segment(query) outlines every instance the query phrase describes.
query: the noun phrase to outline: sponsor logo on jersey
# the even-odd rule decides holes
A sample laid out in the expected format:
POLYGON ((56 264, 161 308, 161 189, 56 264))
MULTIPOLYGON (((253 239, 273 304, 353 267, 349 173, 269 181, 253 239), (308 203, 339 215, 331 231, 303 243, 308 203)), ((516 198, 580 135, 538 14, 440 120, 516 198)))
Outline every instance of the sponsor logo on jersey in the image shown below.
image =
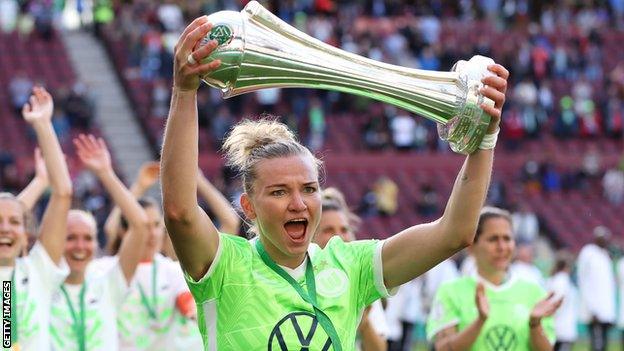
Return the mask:
POLYGON ((504 325, 497 325, 488 329, 485 335, 485 343, 489 351, 511 351, 516 349, 518 342, 518 338, 516 334, 513 329, 508 326, 504 325))
POLYGON ((332 345, 331 340, 318 322, 315 315, 309 312, 294 312, 287 315, 278 322, 273 329, 269 337, 268 344, 268 351, 310 350, 315 349, 324 351, 328 351, 332 345), (286 340, 294 340, 295 336, 298 341, 294 349, 286 340))

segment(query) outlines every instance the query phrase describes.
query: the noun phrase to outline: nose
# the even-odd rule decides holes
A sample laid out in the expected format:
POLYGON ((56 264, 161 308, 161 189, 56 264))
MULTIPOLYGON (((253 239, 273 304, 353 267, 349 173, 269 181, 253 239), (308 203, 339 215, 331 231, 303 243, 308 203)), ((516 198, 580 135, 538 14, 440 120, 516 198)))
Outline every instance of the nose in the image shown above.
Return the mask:
POLYGON ((299 192, 293 192, 288 206, 288 210, 290 211, 297 212, 301 212, 307 209, 307 207, 304 201, 303 202, 303 198, 299 192))
POLYGON ((0 220, 0 232, 8 232, 9 230, 10 225, 9 225, 8 221, 2 220, 0 220))

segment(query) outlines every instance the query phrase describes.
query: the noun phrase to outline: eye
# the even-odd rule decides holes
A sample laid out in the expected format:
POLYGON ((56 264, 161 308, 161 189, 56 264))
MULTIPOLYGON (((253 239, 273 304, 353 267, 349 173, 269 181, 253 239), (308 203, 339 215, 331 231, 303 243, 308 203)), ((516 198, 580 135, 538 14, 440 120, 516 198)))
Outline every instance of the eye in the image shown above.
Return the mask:
POLYGON ((317 188, 313 186, 307 186, 304 188, 304 192, 307 193, 315 193, 317 190, 317 188))
POLYGON ((285 190, 281 189, 277 190, 275 190, 270 193, 273 196, 282 196, 286 194, 285 190))

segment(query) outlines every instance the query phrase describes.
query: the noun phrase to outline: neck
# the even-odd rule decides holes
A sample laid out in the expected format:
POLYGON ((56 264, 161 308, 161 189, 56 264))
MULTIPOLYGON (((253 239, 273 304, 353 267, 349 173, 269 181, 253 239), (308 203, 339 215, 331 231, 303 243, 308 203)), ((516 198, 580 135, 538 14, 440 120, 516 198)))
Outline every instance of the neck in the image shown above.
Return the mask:
POLYGON ((297 267, 302 264, 306 256, 306 252, 298 255, 292 256, 288 256, 281 252, 274 246, 263 236, 261 235, 258 240, 262 240, 261 241, 266 251, 271 258, 276 264, 287 267, 293 269, 297 267))
POLYGON ((156 254, 157 251, 158 250, 149 248, 149 249, 144 250, 144 253, 141 259, 141 262, 149 262, 153 261, 154 257, 156 254))
POLYGON ((71 271, 68 277, 66 278, 65 283, 72 284, 76 285, 81 284, 84 282, 84 272, 75 271, 71 271))
POLYGON ((478 274, 483 278, 489 282, 497 286, 502 284, 505 280, 505 279, 507 272, 506 270, 493 270, 489 271, 485 269, 479 268, 478 269, 478 274))

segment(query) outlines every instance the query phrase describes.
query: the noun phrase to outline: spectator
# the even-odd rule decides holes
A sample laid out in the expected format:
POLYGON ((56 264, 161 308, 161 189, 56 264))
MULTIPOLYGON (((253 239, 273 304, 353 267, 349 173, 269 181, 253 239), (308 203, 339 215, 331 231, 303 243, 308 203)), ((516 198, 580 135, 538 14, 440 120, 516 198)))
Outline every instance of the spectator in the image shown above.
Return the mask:
POLYGON ((589 325, 591 351, 604 351, 607 347, 607 338, 609 330, 616 320, 615 304, 616 300, 616 285, 612 259, 607 250, 611 235, 611 231, 603 226, 597 226, 593 232, 594 242, 584 246, 579 254, 577 275, 583 312, 581 320, 589 325))
POLYGON ((439 210, 439 197, 437 193, 433 187, 429 184, 423 184, 420 189, 420 199, 416 205, 418 213, 422 216, 429 217, 437 214, 439 210))
POLYGON ((406 114, 399 114, 392 118, 390 123, 390 127, 392 131, 392 139, 395 147, 399 150, 404 150, 402 151, 410 150, 414 147, 416 122, 414 120, 410 115, 406 114))
POLYGON ((516 240, 530 243, 535 241, 539 234, 539 222, 536 214, 527 203, 523 202, 520 205, 517 211, 512 214, 513 224, 513 228, 516 240))
POLYGON ((615 168, 610 168, 605 174, 602 180, 603 192, 604 196, 611 204, 616 205, 621 205, 624 195, 624 173, 621 169, 615 168))
POLYGON ((540 270, 534 265, 534 247, 532 243, 519 241, 521 240, 517 240, 517 246, 516 257, 510 268, 513 274, 517 277, 537 284, 545 288, 545 280, 540 270))
POLYGON ((31 93, 33 86, 33 81, 22 71, 17 71, 9 83, 9 90, 11 98, 12 105, 17 117, 21 117, 21 110, 23 106, 27 103, 31 93))
POLYGON ((17 0, 0 0, 0 32, 9 33, 15 30, 17 23, 18 16, 19 12, 19 8, 17 0))
POLYGON ((377 209, 378 213, 385 216, 389 216, 395 214, 398 208, 398 187, 394 181, 387 177, 383 176, 377 180, 373 186, 373 191, 375 195, 377 209))

